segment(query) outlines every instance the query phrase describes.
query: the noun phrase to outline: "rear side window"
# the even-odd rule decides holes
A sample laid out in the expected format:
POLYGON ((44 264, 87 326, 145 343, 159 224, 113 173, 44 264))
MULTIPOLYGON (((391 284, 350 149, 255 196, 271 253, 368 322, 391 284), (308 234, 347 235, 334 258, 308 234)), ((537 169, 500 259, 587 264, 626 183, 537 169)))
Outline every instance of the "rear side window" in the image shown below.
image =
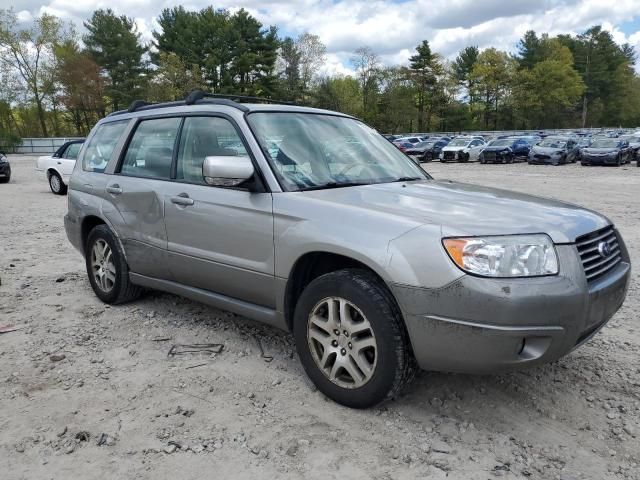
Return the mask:
POLYGON ((120 173, 124 175, 164 179, 170 178, 174 146, 180 123, 182 118, 165 118, 144 120, 139 123, 127 148, 121 167, 120 173))
POLYGON ((103 172, 105 169, 110 159, 117 142, 127 126, 129 120, 111 122, 100 125, 88 144, 82 160, 82 167, 84 171, 103 172))
POLYGON ((64 158, 69 159, 73 159, 74 161, 77 157, 80 149, 82 145, 81 143, 73 143, 68 146, 64 155, 64 158))
POLYGON ((202 169, 204 160, 208 156, 248 156, 245 148, 237 132, 231 122, 223 118, 217 117, 187 117, 183 126, 177 158, 176 180, 192 183, 205 184, 202 169))

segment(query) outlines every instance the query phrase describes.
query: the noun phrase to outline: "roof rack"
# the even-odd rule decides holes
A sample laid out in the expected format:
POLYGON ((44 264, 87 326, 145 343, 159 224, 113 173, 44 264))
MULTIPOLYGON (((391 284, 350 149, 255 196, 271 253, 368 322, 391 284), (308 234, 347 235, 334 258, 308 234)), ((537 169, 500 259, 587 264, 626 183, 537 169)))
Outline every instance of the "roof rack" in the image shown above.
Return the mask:
POLYGON ((233 107, 245 112, 250 110, 239 102, 252 102, 267 103, 285 105, 295 105, 295 102, 278 101, 261 97, 257 97, 229 94, 220 94, 210 93, 199 90, 194 90, 188 94, 184 101, 179 101, 156 103, 151 103, 141 100, 136 100, 132 102, 126 110, 121 110, 110 113, 108 116, 112 116, 144 110, 163 108, 172 106, 187 105, 192 105, 201 100, 205 100, 209 103, 233 107))
POLYGON ((261 97, 250 96, 230 94, 224 94, 210 93, 199 90, 194 90, 186 97, 185 102, 187 105, 191 105, 202 99, 225 99, 234 101, 234 103, 243 102, 250 102, 267 103, 285 105, 295 105, 295 102, 283 101, 279 101, 267 98, 261 97))

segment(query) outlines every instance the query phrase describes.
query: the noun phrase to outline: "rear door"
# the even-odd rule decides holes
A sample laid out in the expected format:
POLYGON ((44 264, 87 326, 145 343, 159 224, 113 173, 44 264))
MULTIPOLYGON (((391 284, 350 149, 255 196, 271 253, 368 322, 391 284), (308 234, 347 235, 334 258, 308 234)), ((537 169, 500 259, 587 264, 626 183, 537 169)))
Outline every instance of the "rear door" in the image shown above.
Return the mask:
POLYGON ((179 129, 182 119, 178 117, 165 117, 163 118, 146 118, 138 122, 120 158, 119 164, 114 173, 106 184, 104 195, 107 205, 106 214, 119 226, 118 230, 127 255, 129 266, 133 272, 156 278, 167 278, 167 237, 164 222, 164 193, 170 183, 172 161, 179 129))
POLYGON ((65 180, 72 174, 78 154, 82 145, 81 143, 72 143, 69 144, 61 157, 61 158, 56 159, 60 169, 60 172, 65 180))
POLYGON ((240 132, 230 120, 222 116, 187 116, 183 124, 175 166, 174 180, 165 191, 164 204, 169 256, 169 267, 172 277, 178 282, 270 308, 275 308, 274 278, 274 248, 272 198, 271 193, 250 192, 247 187, 233 188, 205 185, 202 173, 202 166, 206 156, 247 156, 248 152, 240 132))

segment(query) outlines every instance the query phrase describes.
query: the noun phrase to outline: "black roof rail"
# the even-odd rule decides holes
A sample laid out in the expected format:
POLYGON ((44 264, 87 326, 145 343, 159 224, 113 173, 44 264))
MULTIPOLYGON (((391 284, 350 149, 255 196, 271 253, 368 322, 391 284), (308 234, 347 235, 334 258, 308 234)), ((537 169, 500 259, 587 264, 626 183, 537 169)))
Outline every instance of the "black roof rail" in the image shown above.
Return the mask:
POLYGON ((295 102, 284 101, 280 101, 262 97, 249 96, 232 94, 226 94, 210 93, 199 90, 194 90, 188 94, 185 100, 186 105, 191 105, 202 99, 225 99, 234 101, 234 103, 239 103, 236 101, 267 103, 285 105, 295 105, 295 102))
POLYGON ((159 103, 151 103, 141 100, 136 100, 132 102, 126 110, 121 110, 110 113, 108 116, 112 116, 144 110, 155 109, 183 105, 193 105, 199 101, 204 99, 208 103, 227 106, 235 108, 245 112, 250 111, 247 107, 239 102, 244 101, 285 105, 295 105, 295 102, 278 101, 261 97, 245 96, 241 95, 208 93, 201 90, 194 90, 188 94, 185 100, 159 103))

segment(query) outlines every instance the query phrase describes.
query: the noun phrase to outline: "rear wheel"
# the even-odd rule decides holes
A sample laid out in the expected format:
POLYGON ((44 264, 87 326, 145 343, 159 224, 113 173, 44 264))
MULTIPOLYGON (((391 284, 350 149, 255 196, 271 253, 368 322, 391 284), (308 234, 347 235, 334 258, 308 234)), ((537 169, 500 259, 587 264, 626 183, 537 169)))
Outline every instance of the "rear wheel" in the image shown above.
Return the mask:
POLYGON ((324 275, 312 281, 303 292, 296 306, 294 318, 294 335, 298 352, 305 371, 321 392, 338 403, 354 408, 367 408, 395 395, 414 376, 415 364, 400 311, 385 285, 373 274, 365 270, 355 269, 345 269, 324 275))
POLYGON ((53 193, 57 195, 63 195, 67 193, 67 186, 63 182, 59 174, 54 171, 49 176, 49 182, 50 188, 53 193))
POLYGON ((131 283, 129 279, 129 270, 120 244, 111 230, 105 225, 98 225, 89 233, 85 249, 86 266, 88 277, 95 294, 104 302, 110 304, 117 304, 126 302, 137 298, 141 292, 141 288, 131 283))

